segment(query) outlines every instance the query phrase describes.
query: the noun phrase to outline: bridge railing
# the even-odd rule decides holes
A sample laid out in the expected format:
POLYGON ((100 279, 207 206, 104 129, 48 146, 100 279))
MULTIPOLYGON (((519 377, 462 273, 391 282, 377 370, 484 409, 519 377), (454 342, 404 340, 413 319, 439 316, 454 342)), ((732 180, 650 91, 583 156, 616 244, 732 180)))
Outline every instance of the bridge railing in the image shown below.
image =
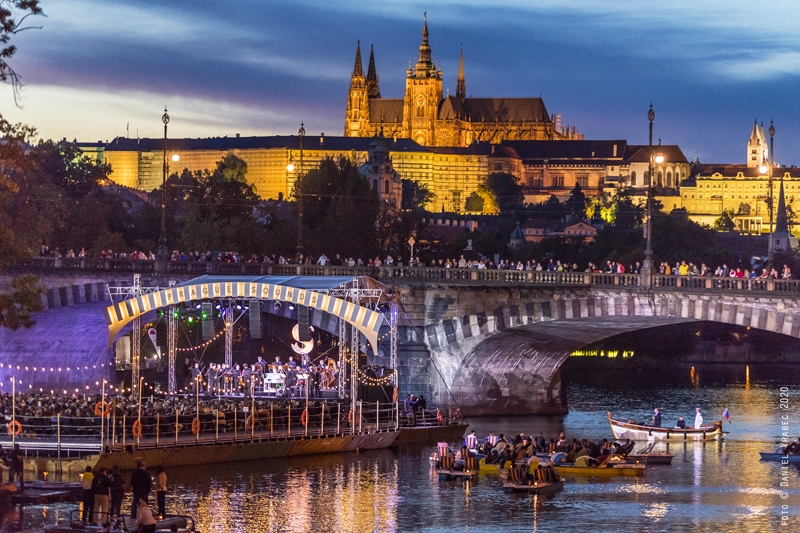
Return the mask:
MULTIPOLYGON (((440 281, 450 283, 558 285, 605 287, 635 287, 643 285, 641 274, 616 274, 589 272, 572 272, 459 268, 388 266, 377 267, 357 266, 274 264, 241 262, 235 263, 212 261, 166 261, 164 273, 200 276, 204 274, 230 275, 341 276, 368 276, 390 284, 396 281, 440 281)), ((652 280, 652 286, 665 290, 684 290, 800 293, 800 280, 780 280, 769 278, 740 278, 692 276, 679 276, 656 274, 652 280)), ((125 259, 33 257, 19 264, 19 267, 37 271, 70 270, 100 271, 118 273, 155 273, 155 261, 125 259)))

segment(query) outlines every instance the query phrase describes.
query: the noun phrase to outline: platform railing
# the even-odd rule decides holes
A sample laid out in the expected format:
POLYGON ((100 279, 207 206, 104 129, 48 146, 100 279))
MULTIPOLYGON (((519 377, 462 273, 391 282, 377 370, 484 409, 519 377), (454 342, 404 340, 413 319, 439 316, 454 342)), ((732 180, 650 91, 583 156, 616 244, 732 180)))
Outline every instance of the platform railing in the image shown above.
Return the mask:
MULTIPOLYGON (((234 409, 214 411, 203 401, 200 413, 176 413, 139 415, 120 411, 109 415, 103 424, 100 417, 50 417, 16 416, 21 425, 21 431, 16 440, 23 450, 33 451, 96 452, 102 448, 108 450, 121 450, 131 448, 153 448, 218 443, 247 442, 256 440, 358 434, 396 430, 399 424, 398 404, 390 402, 358 402, 355 411, 351 413, 349 403, 330 402, 311 403, 306 410, 303 401, 297 404, 272 402, 268 405, 250 406, 241 405, 234 409)), ((2 446, 11 446, 10 438, 8 443, 0 439, 2 446)))

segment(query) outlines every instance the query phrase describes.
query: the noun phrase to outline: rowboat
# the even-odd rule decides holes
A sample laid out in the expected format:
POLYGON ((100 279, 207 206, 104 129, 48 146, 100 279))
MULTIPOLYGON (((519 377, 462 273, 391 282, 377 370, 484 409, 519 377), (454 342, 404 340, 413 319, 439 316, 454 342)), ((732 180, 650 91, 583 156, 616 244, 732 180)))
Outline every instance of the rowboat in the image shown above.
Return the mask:
MULTIPOLYGON (((485 456, 479 459, 478 463, 479 471, 486 474, 499 474, 500 470, 500 464, 487 464, 485 456)), ((505 468, 508 469, 508 467, 505 468)))
POLYGON ((617 440, 629 439, 633 441, 660 441, 677 442, 722 440, 727 432, 723 432, 721 419, 709 425, 704 425, 697 429, 693 428, 672 428, 654 427, 616 420, 612 419, 612 414, 607 412, 608 417, 612 432, 617 440))
POLYGON ((463 468, 457 468, 454 457, 450 455, 443 455, 436 468, 436 472, 439 480, 441 481, 460 480, 471 479, 479 474, 478 464, 474 457, 467 456, 464 460, 463 468))
POLYGON ((559 476, 553 467, 543 467, 537 468, 529 474, 524 468, 514 467, 509 470, 509 480, 504 483, 504 491, 514 493, 543 494, 557 492, 563 489, 564 485, 564 479, 559 476))
POLYGON ((800 463, 800 455, 794 454, 786 454, 783 452, 784 448, 783 446, 777 446, 774 451, 760 451, 761 460, 768 461, 780 462, 784 464, 793 463, 800 463))
POLYGON ((644 448, 632 454, 625 456, 625 462, 632 463, 638 463, 648 465, 671 465, 673 455, 665 451, 654 451, 655 443, 651 442, 644 448))
POLYGON ((609 477, 619 476, 642 477, 646 475, 646 466, 643 464, 633 464, 620 463, 616 464, 606 464, 599 466, 576 466, 573 464, 558 464, 554 466, 555 472, 561 476, 565 475, 584 476, 609 477))

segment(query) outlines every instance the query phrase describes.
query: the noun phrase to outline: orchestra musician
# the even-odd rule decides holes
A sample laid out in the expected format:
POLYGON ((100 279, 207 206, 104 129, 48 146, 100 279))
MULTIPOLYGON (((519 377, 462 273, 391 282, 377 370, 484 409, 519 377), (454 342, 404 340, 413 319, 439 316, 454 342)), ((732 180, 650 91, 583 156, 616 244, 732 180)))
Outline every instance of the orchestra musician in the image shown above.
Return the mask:
POLYGON ((218 374, 217 365, 214 363, 210 363, 206 371, 207 387, 207 393, 214 395, 218 387, 218 374))

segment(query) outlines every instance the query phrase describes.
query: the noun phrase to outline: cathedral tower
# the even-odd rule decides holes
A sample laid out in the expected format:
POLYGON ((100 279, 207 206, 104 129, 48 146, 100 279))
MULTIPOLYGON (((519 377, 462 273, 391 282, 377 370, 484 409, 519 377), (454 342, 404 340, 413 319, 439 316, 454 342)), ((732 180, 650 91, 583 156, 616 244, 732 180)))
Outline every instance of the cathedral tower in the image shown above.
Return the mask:
POLYGON ((433 145, 435 141, 435 122, 438 117, 439 104, 442 100, 442 72, 436 69, 431 57, 431 50, 428 40, 427 16, 425 16, 422 34, 422 40, 419 50, 419 58, 413 69, 408 69, 404 102, 404 109, 405 129, 408 133, 409 138, 424 146, 433 145))
POLYGON ((751 168, 757 168, 763 164, 768 165, 768 149, 766 139, 764 133, 763 125, 759 128, 757 120, 756 119, 747 147, 747 166, 751 168))
MULTIPOLYGON (((344 136, 359 136, 368 131, 370 119, 369 115, 368 92, 367 80, 364 75, 362 64, 360 45, 360 41, 358 41, 354 68, 352 73, 350 87, 348 93, 348 99, 344 131, 344 136)), ((374 80, 377 87, 377 75, 374 80)))
POLYGON ((370 56, 366 81, 367 86, 368 98, 379 98, 381 97, 377 73, 376 70, 374 56, 374 46, 371 45, 370 56))

